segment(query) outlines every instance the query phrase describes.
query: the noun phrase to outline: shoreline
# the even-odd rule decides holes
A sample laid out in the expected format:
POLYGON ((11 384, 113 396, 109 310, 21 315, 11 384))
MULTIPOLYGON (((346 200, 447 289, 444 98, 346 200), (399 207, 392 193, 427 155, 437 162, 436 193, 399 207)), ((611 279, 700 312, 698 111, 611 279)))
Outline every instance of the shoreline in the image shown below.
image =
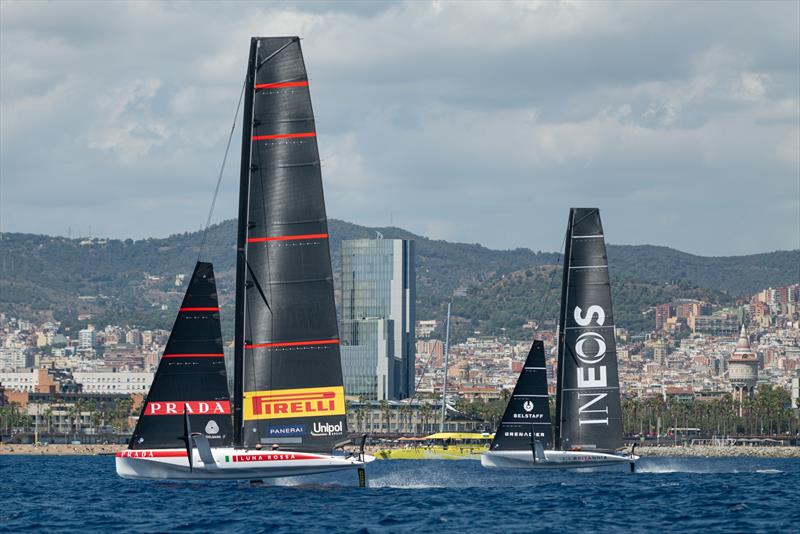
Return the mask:
POLYGON ((636 454, 645 457, 695 457, 714 458, 737 457, 782 458, 800 458, 800 447, 774 446, 729 446, 723 447, 702 445, 688 446, 666 446, 652 447, 644 446, 636 448, 636 454))
POLYGON ((112 455, 127 448, 127 445, 107 444, 82 444, 78 445, 66 444, 52 444, 35 446, 31 444, 4 444, 0 446, 0 456, 7 455, 57 456, 83 456, 112 455))
MULTIPOLYGON (((644 458, 651 457, 697 457, 714 458, 737 457, 781 458, 800 458, 800 447, 794 447, 772 446, 768 447, 756 446, 738 446, 718 447, 701 445, 691 446, 682 446, 665 446, 653 447, 647 446, 637 447, 636 453, 644 458)), ((36 446, 29 444, 2 444, 0 448, 0 455, 65 456, 83 456, 112 455, 127 448, 127 445, 107 444, 102 445, 96 444, 76 445, 54 444, 43 446, 36 446)))

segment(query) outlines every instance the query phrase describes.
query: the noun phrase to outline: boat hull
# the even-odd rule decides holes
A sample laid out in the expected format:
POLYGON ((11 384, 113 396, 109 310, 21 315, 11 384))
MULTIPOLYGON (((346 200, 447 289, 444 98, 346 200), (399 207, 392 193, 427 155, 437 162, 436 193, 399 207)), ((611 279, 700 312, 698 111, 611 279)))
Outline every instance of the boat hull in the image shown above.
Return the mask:
POLYGON ((186 450, 126 450, 116 454, 116 471, 120 477, 130 479, 157 480, 172 479, 197 480, 247 480, 289 476, 317 474, 361 467, 375 459, 371 456, 365 455, 363 462, 356 457, 349 457, 290 451, 261 451, 227 448, 214 448, 212 452, 215 464, 206 464, 202 461, 197 450, 193 451, 193 465, 190 469, 186 450))
POLYGON ((567 469, 621 466, 628 466, 638 460, 638 456, 626 456, 606 453, 583 451, 562 451, 548 450, 544 451, 546 460, 534 462, 532 451, 516 450, 514 451, 491 451, 484 453, 481 457, 481 463, 483 467, 493 468, 522 469, 567 469))

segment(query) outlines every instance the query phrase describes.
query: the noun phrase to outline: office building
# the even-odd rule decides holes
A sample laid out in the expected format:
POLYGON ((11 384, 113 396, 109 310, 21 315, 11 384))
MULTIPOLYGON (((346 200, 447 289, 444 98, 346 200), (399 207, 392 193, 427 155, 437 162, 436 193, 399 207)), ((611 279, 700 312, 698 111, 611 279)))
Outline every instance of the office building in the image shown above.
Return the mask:
POLYGON ((414 391, 415 363, 415 259, 414 242, 408 239, 368 239, 346 240, 342 242, 341 343, 346 394, 370 400, 399 399, 411 397, 414 391))

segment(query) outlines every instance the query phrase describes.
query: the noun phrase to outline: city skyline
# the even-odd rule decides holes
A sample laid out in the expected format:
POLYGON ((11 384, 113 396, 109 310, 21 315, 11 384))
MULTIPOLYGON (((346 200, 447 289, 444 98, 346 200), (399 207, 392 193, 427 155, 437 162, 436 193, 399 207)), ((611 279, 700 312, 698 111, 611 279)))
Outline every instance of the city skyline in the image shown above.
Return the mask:
MULTIPOLYGON (((123 239, 162 236, 199 228, 206 217, 244 69, 240 48, 250 35, 300 34, 312 72, 311 89, 315 102, 329 216, 373 226, 394 225, 430 237, 503 248, 558 249, 567 207, 585 205, 601 207, 610 243, 663 245, 704 256, 745 254, 800 247, 800 109, 798 3, 718 5, 562 3, 474 4, 409 3, 387 4, 200 4, 189 7, 170 4, 46 4, 3 2, 0 20, 0 81, 2 85, 0 230, 64 235, 68 230, 123 239), (758 206, 770 212, 770 217, 739 217, 758 206), (42 132, 47 132, 47 151, 41 152, 42 132)), ((214 221, 235 215, 238 140, 235 134, 214 221)))

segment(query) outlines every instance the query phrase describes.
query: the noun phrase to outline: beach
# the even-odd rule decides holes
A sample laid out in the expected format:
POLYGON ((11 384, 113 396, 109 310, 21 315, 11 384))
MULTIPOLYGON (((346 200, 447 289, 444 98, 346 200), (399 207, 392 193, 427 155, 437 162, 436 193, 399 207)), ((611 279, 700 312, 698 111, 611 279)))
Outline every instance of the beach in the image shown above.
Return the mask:
POLYGON ((61 456, 67 455, 86 456, 110 454, 114 454, 119 451, 127 449, 127 445, 109 444, 83 444, 79 445, 67 444, 52 444, 35 446, 31 444, 4 444, 0 446, 0 455, 38 455, 61 456))
MULTIPOLYGON (((752 457, 775 458, 800 458, 800 447, 762 446, 735 446, 719 447, 700 445, 687 446, 637 447, 636 454, 645 457, 651 456, 656 457, 752 457)), ((109 444, 74 445, 70 444, 53 444, 41 446, 14 444, 0 445, 0 455, 77 455, 84 456, 113 454, 127 448, 125 445, 109 444)))

